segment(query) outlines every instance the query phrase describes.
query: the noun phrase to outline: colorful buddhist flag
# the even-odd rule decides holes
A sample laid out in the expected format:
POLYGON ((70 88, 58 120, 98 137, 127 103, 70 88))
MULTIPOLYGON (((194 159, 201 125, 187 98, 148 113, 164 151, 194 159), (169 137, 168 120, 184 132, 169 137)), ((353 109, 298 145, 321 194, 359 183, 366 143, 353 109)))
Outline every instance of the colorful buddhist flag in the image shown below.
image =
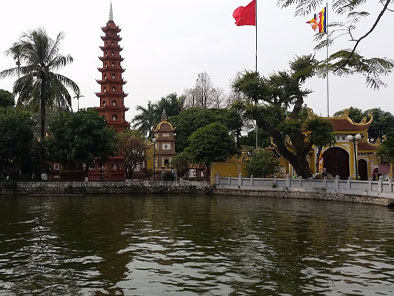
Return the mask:
POLYGON ((241 6, 235 9, 234 13, 233 11, 233 16, 236 21, 236 25, 239 26, 243 26, 248 25, 255 26, 256 24, 256 0, 251 1, 247 6, 241 6))
POLYGON ((311 25, 313 30, 318 33, 327 33, 327 29, 326 18, 327 17, 326 12, 326 8, 323 9, 323 10, 318 13, 314 14, 314 18, 306 23, 310 24, 311 25))

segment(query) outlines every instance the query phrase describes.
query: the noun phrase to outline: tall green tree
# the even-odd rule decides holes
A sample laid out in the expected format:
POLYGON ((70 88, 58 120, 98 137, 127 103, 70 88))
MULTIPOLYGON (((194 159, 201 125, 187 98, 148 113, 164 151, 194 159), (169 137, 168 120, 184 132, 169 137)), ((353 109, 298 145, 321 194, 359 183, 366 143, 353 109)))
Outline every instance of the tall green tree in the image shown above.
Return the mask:
POLYGON ((233 137, 229 136, 229 131, 226 126, 218 122, 216 122, 200 128, 191 135, 189 139, 190 143, 189 147, 185 150, 190 157, 194 162, 200 163, 204 163, 208 167, 212 161, 223 161, 232 156, 236 153, 235 143, 233 137))
POLYGON ((190 108, 183 111, 177 116, 171 117, 169 120, 176 129, 176 133, 175 137, 176 141, 176 148, 177 152, 182 152, 185 148, 189 146, 189 138, 196 130, 212 123, 219 122, 225 126, 235 135, 239 136, 243 124, 241 115, 232 109, 206 109, 198 107, 190 108))
POLYGON ((15 105, 14 95, 7 91, 2 89, 0 89, 0 107, 4 108, 9 107, 11 107, 15 105))
POLYGON ((22 164, 26 158, 29 156, 33 140, 33 133, 32 122, 29 112, 16 110, 15 108, 0 108, 0 169, 3 175, 10 175, 14 172, 22 170, 22 164))
POLYGON ((53 71, 58 70, 73 62, 73 58, 69 55, 64 56, 59 54, 60 44, 64 37, 63 33, 59 33, 56 40, 52 40, 42 28, 22 34, 21 38, 7 51, 14 53, 18 60, 17 67, 5 70, 0 73, 0 77, 5 77, 17 75, 20 76, 14 84, 13 93, 18 95, 18 104, 22 104, 30 103, 39 108, 40 118, 40 134, 42 139, 45 136, 46 108, 58 107, 65 109, 71 109, 72 98, 67 88, 71 88, 76 93, 79 89, 77 84, 70 79, 53 71))
POLYGON ((117 138, 116 133, 96 111, 92 109, 82 110, 75 113, 64 112, 51 122, 49 128, 49 135, 46 139, 48 148, 48 152, 51 160, 72 165, 80 163, 86 164, 86 175, 88 172, 89 165, 93 162, 94 158, 98 158, 103 161, 109 156, 114 155, 118 148, 117 143, 117 138))
POLYGON ((138 131, 132 130, 128 130, 118 134, 119 149, 119 153, 124 157, 126 173, 127 178, 132 179, 136 166, 142 162, 147 159, 146 151, 147 149, 147 143, 146 138, 138 131))
POLYGON ((388 164, 393 164, 394 162, 394 136, 391 136, 386 139, 388 140, 383 141, 379 147, 376 154, 377 158, 379 159, 381 163, 388 164))
MULTIPOLYGON (((328 69, 336 75, 343 76, 359 73, 365 76, 367 85, 375 89, 385 85, 381 77, 391 73, 394 66, 394 61, 386 57, 366 57, 359 52, 360 44, 364 43, 378 26, 383 16, 394 12, 394 0, 370 0, 367 5, 374 5, 377 12, 372 15, 369 11, 363 10, 368 1, 363 0, 332 0, 330 6, 336 15, 335 19, 339 21, 329 23, 329 37, 327 42, 326 34, 316 34, 314 39, 318 42, 314 50, 319 50, 331 46, 342 37, 345 38, 351 42, 350 48, 341 49, 332 53, 327 60, 324 60, 319 63, 319 67, 324 70, 328 64, 328 69), (364 31, 360 31, 358 24, 363 24, 368 27, 364 31)), ((315 12, 326 4, 326 0, 277 0, 278 5, 284 8, 295 6, 295 14, 304 17, 315 12)), ((384 46, 385 39, 381 41, 380 46, 374 39, 374 47, 384 46)), ((325 76, 325 70, 321 73, 325 76)))
POLYGON ((314 145, 319 147, 333 143, 334 139, 332 135, 333 128, 330 123, 319 118, 312 113, 304 104, 304 99, 311 91, 302 87, 306 80, 314 75, 316 62, 312 56, 303 56, 298 58, 291 62, 289 71, 283 71, 273 74, 268 77, 260 77, 258 73, 254 72, 247 72, 240 76, 235 82, 233 86, 235 90, 241 93, 245 100, 244 105, 245 110, 244 115, 246 118, 256 120, 259 127, 264 127, 265 131, 270 135, 275 145, 278 152, 291 163, 298 175, 307 178, 312 176, 309 164, 306 158, 314 145))

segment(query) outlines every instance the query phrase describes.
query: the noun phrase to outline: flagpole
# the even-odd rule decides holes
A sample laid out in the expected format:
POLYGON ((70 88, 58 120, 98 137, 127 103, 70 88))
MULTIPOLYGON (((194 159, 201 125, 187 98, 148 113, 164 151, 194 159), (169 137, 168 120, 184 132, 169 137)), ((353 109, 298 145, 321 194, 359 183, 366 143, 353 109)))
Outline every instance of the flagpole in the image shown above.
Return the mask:
MULTIPOLYGON (((257 0, 256 0, 255 9, 255 44, 256 48, 255 59, 255 71, 257 74, 258 70, 258 36, 257 19, 257 0)), ((256 127, 255 131, 256 135, 256 150, 258 147, 258 130, 257 119, 256 121, 256 127)))
POLYGON ((326 10, 326 39, 327 37, 326 42, 327 42, 326 47, 327 54, 326 65, 326 73, 327 91, 327 117, 331 116, 330 115, 329 104, 329 74, 328 67, 329 49, 329 45, 328 26, 328 14, 329 6, 328 8, 328 3, 327 1, 326 10))

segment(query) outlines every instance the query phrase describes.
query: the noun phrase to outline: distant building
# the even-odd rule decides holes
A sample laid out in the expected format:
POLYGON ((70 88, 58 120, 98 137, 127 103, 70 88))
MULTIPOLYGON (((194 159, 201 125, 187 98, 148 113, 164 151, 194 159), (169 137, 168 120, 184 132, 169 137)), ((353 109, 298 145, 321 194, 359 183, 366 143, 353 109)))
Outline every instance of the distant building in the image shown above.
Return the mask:
MULTIPOLYGON (((350 177, 355 180, 357 175, 359 180, 366 180, 374 176, 374 171, 387 171, 387 169, 379 164, 375 156, 380 143, 370 143, 368 139, 368 130, 373 120, 372 115, 368 121, 365 117, 360 123, 353 122, 349 117, 349 112, 345 111, 343 115, 337 117, 323 118, 333 124, 333 132, 336 142, 332 147, 324 147, 319 154, 318 148, 314 147, 310 152, 307 157, 312 173, 316 174, 324 172, 329 176, 335 177, 337 175, 342 179, 346 179, 350 177), (320 158, 320 171, 317 164, 320 158)), ((291 176, 296 174, 290 163, 281 161, 283 173, 289 173, 291 176)))
POLYGON ((148 146, 149 146, 147 153, 148 157, 147 164, 147 169, 156 175, 155 179, 158 180, 160 179, 160 175, 165 171, 172 171, 171 164, 172 158, 176 155, 175 148, 175 139, 174 132, 175 130, 171 123, 168 120, 167 115, 164 109, 163 112, 160 123, 154 128, 154 137, 152 141, 148 146))

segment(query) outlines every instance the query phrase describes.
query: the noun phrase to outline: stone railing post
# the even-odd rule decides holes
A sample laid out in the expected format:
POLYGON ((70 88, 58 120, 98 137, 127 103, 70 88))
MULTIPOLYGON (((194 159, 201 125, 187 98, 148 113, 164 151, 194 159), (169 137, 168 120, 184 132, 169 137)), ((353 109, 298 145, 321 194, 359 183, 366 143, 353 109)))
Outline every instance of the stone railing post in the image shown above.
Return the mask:
POLYGON ((336 175, 335 177, 334 184, 335 190, 339 190, 339 178, 340 180, 339 175, 336 175))
POLYGON ((373 179, 371 176, 368 180, 368 191, 372 191, 372 183, 373 179))
POLYGON ((238 178, 238 186, 239 188, 242 187, 242 175, 243 174, 239 173, 238 178))
POLYGON ((389 192, 392 193, 393 192, 393 188, 392 183, 393 185, 393 180, 391 179, 389 179, 388 183, 389 181, 389 192))
POLYGON ((323 181, 323 188, 327 189, 327 178, 328 177, 324 176, 323 181))
POLYGON ((254 178, 252 174, 250 177, 250 181, 251 187, 254 187, 254 178))
POLYGON ((229 185, 231 185, 231 175, 229 175, 228 178, 229 185))
POLYGON ((215 183, 216 185, 220 185, 220 175, 218 171, 215 176, 215 183))
POLYGON ((303 187, 303 183, 302 178, 300 175, 298 179, 299 183, 298 181, 299 185, 299 188, 302 188, 303 187))
POLYGON ((378 182, 378 193, 382 193, 382 188, 383 190, 382 186, 383 188, 383 176, 380 176, 378 182))
POLYGON ((277 177, 274 177, 274 187, 276 188, 278 186, 277 177))
POLYGON ((351 189, 351 180, 352 182, 350 175, 347 180, 347 187, 350 191, 351 189))
POLYGON ((290 189, 291 187, 291 182, 289 174, 286 175, 285 183, 287 188, 290 189))

